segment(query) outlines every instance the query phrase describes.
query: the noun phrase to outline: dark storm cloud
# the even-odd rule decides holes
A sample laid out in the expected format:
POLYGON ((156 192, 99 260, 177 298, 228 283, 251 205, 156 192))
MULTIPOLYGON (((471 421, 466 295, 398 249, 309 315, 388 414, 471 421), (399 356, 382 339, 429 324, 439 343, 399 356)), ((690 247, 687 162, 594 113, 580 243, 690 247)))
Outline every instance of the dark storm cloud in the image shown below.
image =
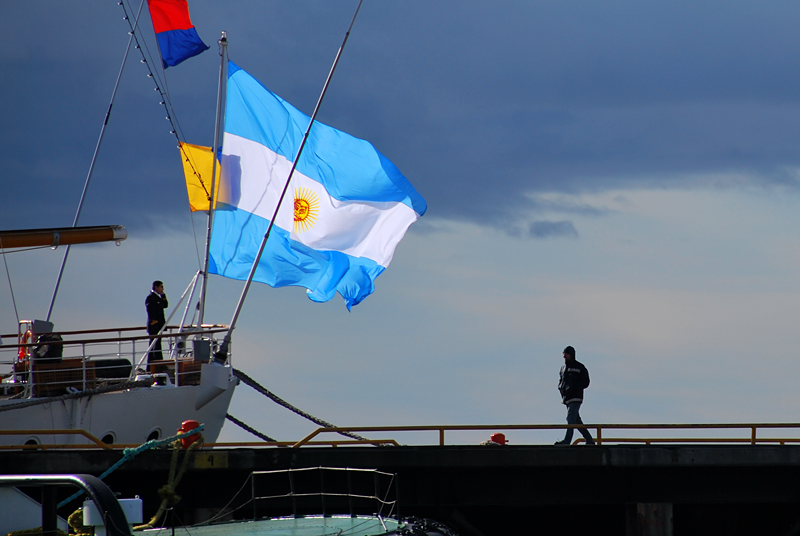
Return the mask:
MULTIPOLYGON (((555 4, 499 3, 456 9, 436 3, 427 18, 391 3, 388 16, 405 30, 383 38, 392 73, 414 73, 412 78, 388 76, 380 68, 365 74, 372 98, 357 95, 367 112, 350 121, 399 154, 390 154, 428 197, 432 215, 490 223, 504 227, 522 211, 537 209, 524 193, 601 191, 621 187, 692 187, 698 173, 756 175, 766 182, 786 180, 785 167, 797 165, 798 120, 800 116, 795 89, 799 81, 792 58, 798 48, 797 7, 784 2, 767 9, 731 4, 701 7, 689 2, 652 5, 571 2, 555 4), (395 106, 385 106, 385 95, 395 106), (368 117, 372 127, 363 126, 368 117)), ((345 88, 358 93, 357 84, 345 88)))
MULTIPOLYGON (((694 2, 365 2, 318 119, 372 142, 408 176, 429 202, 429 216, 484 223, 529 237, 578 235, 570 221, 542 218, 542 209, 569 214, 575 207, 537 202, 535 194, 596 192, 629 187, 691 188, 697 174, 729 174, 795 186, 800 136, 800 104, 797 97, 800 8, 796 3, 694 2)), ((44 13, 25 4, 6 4, 0 25, 12 46, 0 55, 5 84, 0 87, 4 197, 0 201, 4 227, 70 225, 128 34, 117 5, 50 6, 44 13), (36 211, 16 201, 35 192, 36 211)), ((215 43, 221 29, 229 32, 231 58, 288 101, 310 114, 356 2, 229 2, 223 11, 216 2, 195 0, 190 3, 193 21, 212 50, 168 71, 170 89, 187 142, 210 145, 218 60, 215 43)), ((161 225, 187 225, 180 165, 161 107, 137 55, 130 57, 87 201, 87 218, 148 230, 161 225)), ((152 31, 146 18, 141 35, 152 31)))

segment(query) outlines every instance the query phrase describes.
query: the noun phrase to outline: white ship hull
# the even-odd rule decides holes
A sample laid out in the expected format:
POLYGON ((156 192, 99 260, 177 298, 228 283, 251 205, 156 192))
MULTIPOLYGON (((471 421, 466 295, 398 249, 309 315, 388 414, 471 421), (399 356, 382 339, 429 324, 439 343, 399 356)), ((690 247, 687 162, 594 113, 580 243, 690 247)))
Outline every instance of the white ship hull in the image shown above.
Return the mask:
MULTIPOLYGON (((113 444, 138 445, 152 439, 161 439, 174 435, 184 420, 195 420, 204 424, 203 437, 207 444, 216 441, 224 424, 228 408, 238 380, 229 373, 230 368, 226 366, 227 380, 219 387, 217 396, 197 409, 198 402, 209 389, 205 377, 201 385, 173 386, 153 386, 93 395, 67 400, 57 400, 27 407, 0 412, 0 430, 11 431, 36 430, 84 430, 93 436, 113 444)), ((8 435, 0 435, 0 445, 22 445, 26 444, 61 445, 87 444, 91 441, 81 434, 47 434, 39 432, 8 435)), ((0 411, 5 406, 29 401, 23 400, 0 400, 0 411)))

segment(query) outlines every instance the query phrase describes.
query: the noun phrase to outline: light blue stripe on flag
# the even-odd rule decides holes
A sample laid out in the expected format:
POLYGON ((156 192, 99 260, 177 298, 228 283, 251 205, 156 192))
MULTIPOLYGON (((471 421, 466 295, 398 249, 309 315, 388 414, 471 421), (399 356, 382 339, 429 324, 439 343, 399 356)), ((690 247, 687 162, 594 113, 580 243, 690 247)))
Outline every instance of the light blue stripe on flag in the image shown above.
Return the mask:
MULTIPOLYGON (((411 207, 421 216, 428 209, 425 201, 396 167, 370 143, 316 121, 296 170, 312 179, 322 183, 331 196, 338 200, 385 201, 401 202, 411 207)), ((233 62, 229 62, 225 131, 256 142, 293 162, 311 118, 270 91, 233 62), (269 121, 267 125, 255 118, 263 118, 269 121)))
MULTIPOLYGON (((427 208, 425 201, 396 167, 369 143, 320 123, 315 122, 253 279, 276 287, 295 285, 307 288, 309 297, 315 301, 328 301, 338 292, 344 297, 348 310, 374 291, 374 280, 385 270, 407 229, 427 208)), ((210 272, 241 280, 247 279, 297 151, 311 119, 272 93, 243 70, 229 62, 224 144, 221 157, 222 175, 218 208, 215 213, 210 252, 210 272)))
MULTIPOLYGON (((374 290, 373 280, 385 269, 370 259, 353 257, 337 251, 317 251, 289 238, 289 233, 274 225, 253 280, 269 284, 273 287, 300 286, 308 289, 308 297, 314 301, 323 302, 332 299, 337 291, 342 295, 349 309, 360 302, 374 290)), ((211 246, 212 255, 209 271, 233 279, 246 280, 269 222, 260 217, 238 209, 218 210, 215 215, 211 246)))

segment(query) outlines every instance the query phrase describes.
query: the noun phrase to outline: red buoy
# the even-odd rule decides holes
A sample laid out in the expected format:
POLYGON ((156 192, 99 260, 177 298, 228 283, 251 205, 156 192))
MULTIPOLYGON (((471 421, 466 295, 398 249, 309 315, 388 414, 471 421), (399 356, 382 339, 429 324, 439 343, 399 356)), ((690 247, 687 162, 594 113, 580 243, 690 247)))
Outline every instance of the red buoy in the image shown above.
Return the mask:
POLYGON ((505 445, 507 443, 505 435, 502 433, 493 433, 490 437, 490 441, 497 444, 501 445, 505 445))
MULTIPOLYGON (((188 432, 199 427, 200 423, 195 420, 187 420, 182 422, 181 428, 177 429, 179 434, 188 432)), ((186 449, 200 438, 200 434, 198 433, 181 438, 181 444, 182 448, 186 449)))

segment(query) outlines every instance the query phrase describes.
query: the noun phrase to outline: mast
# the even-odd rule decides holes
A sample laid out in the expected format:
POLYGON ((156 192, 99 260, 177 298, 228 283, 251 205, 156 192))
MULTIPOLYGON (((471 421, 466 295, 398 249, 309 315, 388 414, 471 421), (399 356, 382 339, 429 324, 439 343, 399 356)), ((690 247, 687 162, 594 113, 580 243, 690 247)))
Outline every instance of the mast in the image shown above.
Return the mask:
POLYGON ((223 120, 223 115, 222 111, 227 78, 225 74, 227 64, 226 59, 228 41, 224 30, 219 41, 221 62, 219 72, 218 90, 214 136, 214 141, 212 149, 213 160, 212 167, 211 190, 209 196, 209 209, 208 213, 205 255, 202 273, 202 282, 198 308, 198 327, 203 325, 205 303, 207 288, 211 236, 215 203, 216 178, 217 170, 217 156, 220 142, 221 124, 223 120))

